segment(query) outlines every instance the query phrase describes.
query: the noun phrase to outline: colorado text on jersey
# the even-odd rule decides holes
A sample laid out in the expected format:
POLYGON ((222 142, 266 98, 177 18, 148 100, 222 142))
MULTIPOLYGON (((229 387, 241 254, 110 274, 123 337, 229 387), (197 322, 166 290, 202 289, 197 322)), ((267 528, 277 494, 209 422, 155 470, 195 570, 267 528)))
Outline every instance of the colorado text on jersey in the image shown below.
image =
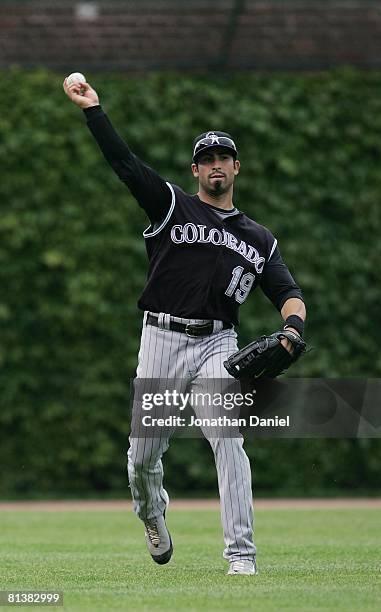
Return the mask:
POLYGON ((248 245, 244 240, 239 241, 234 235, 224 229, 220 230, 216 228, 211 228, 205 237, 206 225, 196 225, 192 223, 187 223, 184 225, 174 225, 171 229, 170 235, 173 242, 179 244, 184 242, 189 243, 210 243, 219 246, 224 246, 235 251, 255 266, 257 273, 261 273, 265 262, 265 258, 260 256, 258 252, 252 245, 248 245))

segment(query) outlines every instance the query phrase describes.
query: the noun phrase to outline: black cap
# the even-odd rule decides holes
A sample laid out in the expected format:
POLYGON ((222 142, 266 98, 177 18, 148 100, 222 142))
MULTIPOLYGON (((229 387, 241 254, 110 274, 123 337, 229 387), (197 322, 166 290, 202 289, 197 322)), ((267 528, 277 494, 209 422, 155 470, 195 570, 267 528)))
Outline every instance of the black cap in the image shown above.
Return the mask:
POLYGON ((233 155, 234 159, 237 157, 238 152, 235 144, 232 138, 228 133, 219 131, 210 131, 199 135, 194 141, 193 146, 193 162, 196 162, 196 160, 200 154, 209 149, 216 147, 222 147, 228 150, 233 155))

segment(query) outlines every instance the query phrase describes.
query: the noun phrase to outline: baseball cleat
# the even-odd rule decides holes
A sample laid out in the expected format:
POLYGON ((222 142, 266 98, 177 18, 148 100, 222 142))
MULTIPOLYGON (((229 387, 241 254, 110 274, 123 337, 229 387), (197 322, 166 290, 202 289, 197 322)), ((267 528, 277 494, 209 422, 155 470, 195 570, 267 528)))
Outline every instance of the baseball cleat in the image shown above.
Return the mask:
POLYGON ((255 575, 259 574, 255 560, 254 561, 248 560, 238 560, 230 562, 230 567, 227 575, 255 575))
MULTIPOLYGON (((147 547, 154 561, 159 564, 165 564, 170 561, 173 551, 173 547, 171 538, 165 522, 165 510, 163 515, 156 518, 145 521, 145 536, 147 547)), ((169 500, 168 495, 166 495, 166 505, 168 508, 169 500)))

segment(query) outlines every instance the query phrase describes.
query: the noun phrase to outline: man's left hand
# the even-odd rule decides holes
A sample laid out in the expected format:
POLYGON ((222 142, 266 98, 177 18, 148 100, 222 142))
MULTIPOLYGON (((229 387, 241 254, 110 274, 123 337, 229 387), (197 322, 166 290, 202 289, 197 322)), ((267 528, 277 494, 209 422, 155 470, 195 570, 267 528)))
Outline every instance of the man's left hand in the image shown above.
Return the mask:
MULTIPOLYGON (((292 355, 294 350, 292 343, 286 338, 283 338, 281 341, 282 346, 284 346, 288 352, 292 355)), ((299 337, 300 337, 300 335, 296 329, 292 327, 287 327, 287 331, 288 330, 294 333, 299 337)))

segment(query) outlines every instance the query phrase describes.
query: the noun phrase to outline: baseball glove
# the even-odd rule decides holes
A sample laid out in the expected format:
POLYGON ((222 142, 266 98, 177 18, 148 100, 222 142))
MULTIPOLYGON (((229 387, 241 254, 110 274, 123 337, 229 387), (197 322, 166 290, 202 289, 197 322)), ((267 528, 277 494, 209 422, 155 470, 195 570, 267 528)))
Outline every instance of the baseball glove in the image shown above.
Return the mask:
POLYGON ((306 350, 306 343, 295 333, 286 329, 274 333, 269 336, 263 336, 232 355, 223 363, 229 374, 238 379, 248 378, 252 379, 269 378, 275 378, 289 368, 306 350), (289 339, 293 346, 293 350, 292 354, 280 343, 283 338, 289 339))

